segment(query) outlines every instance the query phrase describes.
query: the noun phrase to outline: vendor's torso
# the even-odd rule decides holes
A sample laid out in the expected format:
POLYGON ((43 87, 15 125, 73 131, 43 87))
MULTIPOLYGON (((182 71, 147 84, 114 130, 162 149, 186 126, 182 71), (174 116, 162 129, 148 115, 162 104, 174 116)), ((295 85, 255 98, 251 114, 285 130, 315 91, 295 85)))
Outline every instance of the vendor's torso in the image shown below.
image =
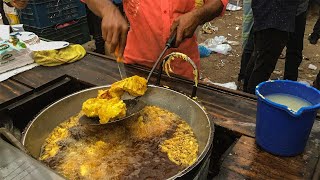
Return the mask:
MULTIPOLYGON (((174 20, 179 16, 193 10, 194 8, 202 5, 203 1, 195 0, 127 0, 123 0, 124 9, 130 24, 130 28, 127 39, 127 45, 125 51, 125 61, 128 63, 137 63, 152 66, 163 49, 170 34, 170 28, 174 20)), ((197 46, 196 37, 194 37, 184 40, 178 49, 173 49, 170 51, 178 51, 186 54, 199 65, 200 58, 197 46)))

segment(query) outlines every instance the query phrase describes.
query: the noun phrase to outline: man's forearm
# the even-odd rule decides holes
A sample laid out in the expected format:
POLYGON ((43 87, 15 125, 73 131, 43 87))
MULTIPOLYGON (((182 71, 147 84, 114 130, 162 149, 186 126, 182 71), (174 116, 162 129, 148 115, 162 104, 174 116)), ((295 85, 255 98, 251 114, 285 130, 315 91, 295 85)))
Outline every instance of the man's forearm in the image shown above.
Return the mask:
POLYGON ((111 7, 115 7, 115 6, 112 2, 111 0, 85 0, 85 2, 91 11, 95 14, 100 17, 103 17, 105 12, 107 12, 105 11, 111 7))
POLYGON ((199 25, 203 24, 214 19, 214 18, 219 16, 223 10, 224 6, 221 0, 207 0, 203 6, 195 10, 195 13, 198 18, 199 21, 199 25))

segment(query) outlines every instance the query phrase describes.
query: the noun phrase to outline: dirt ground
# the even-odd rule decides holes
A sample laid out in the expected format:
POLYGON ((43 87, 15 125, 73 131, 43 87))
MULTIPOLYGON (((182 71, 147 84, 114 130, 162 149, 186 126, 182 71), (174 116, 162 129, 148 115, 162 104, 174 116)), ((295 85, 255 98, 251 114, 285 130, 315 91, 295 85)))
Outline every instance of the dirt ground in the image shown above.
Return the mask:
MULTIPOLYGON (((216 31, 211 34, 202 34, 199 30, 197 33, 198 38, 198 42, 200 43, 209 38, 213 38, 216 36, 223 36, 227 37, 227 40, 237 41, 241 44, 233 47, 232 51, 228 55, 224 55, 215 53, 205 58, 201 58, 201 76, 203 79, 206 78, 216 83, 237 82, 237 77, 239 72, 242 50, 241 42, 242 22, 242 16, 243 10, 237 11, 227 11, 223 17, 214 20, 210 23, 218 28, 218 31, 216 31)), ((304 81, 311 83, 315 78, 320 68, 320 42, 315 45, 310 44, 308 40, 308 36, 312 31, 314 25, 317 19, 319 10, 316 9, 320 7, 313 7, 309 12, 307 20, 305 35, 304 40, 304 49, 303 54, 304 58, 302 63, 299 68, 299 80, 304 81), (318 70, 312 70, 308 68, 309 64, 317 66, 318 70)), ((284 59, 279 59, 278 63, 274 72, 271 77, 273 79, 282 78, 284 70, 284 59)))

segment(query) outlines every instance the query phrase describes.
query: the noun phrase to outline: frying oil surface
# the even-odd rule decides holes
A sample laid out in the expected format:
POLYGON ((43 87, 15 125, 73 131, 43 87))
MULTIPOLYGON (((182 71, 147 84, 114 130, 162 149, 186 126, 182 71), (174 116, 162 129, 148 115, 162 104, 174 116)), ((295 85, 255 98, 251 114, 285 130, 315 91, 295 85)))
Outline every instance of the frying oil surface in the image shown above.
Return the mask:
POLYGON ((265 98, 270 100, 276 103, 281 104, 286 106, 290 109, 297 112, 300 108, 309 106, 313 105, 311 103, 298 97, 286 94, 278 93, 277 94, 273 94, 271 95, 265 96, 265 98))
POLYGON ((133 119, 123 122, 116 123, 103 126, 82 126, 77 123, 78 118, 81 114, 76 117, 71 118, 52 131, 43 147, 43 151, 40 158, 44 163, 69 179, 165 179, 171 177, 189 165, 193 164, 196 160, 198 153, 198 144, 190 126, 177 115, 168 111, 155 106, 147 106, 138 118, 133 119))

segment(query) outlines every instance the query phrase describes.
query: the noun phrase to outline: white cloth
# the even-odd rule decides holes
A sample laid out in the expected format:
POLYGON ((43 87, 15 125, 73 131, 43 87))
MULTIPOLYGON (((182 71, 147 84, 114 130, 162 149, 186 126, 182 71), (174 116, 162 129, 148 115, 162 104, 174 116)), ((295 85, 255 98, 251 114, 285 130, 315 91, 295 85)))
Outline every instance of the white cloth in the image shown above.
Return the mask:
POLYGON ((3 40, 9 40, 10 36, 10 26, 8 25, 0 25, 0 41, 3 40))

